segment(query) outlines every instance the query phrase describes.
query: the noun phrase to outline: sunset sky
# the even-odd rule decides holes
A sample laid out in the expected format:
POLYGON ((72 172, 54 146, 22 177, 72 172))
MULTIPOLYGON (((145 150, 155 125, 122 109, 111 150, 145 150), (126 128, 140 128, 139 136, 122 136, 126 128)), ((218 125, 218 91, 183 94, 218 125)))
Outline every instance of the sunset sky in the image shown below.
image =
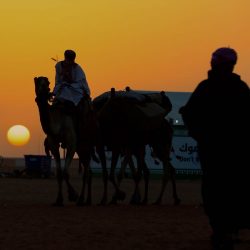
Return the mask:
POLYGON ((41 128, 35 99, 33 78, 41 75, 49 77, 53 89, 55 71, 54 67, 55 63, 51 58, 63 59, 63 53, 65 49, 72 49, 76 51, 77 55, 76 61, 84 68, 92 93, 94 97, 111 88, 123 89, 128 85, 134 89, 177 91, 192 91, 199 82, 206 77, 211 54, 217 47, 230 46, 238 52, 239 60, 234 71, 241 75, 243 80, 250 84, 250 13, 250 0, 133 0, 45 0, 41 1, 27 0, 12 0, 1 3, 0 27, 1 35, 0 49, 1 53, 0 68, 1 93, 0 104, 1 121, 0 126, 0 155, 7 157, 21 157, 25 154, 44 154, 43 145, 44 134, 41 128), (17 123, 26 126, 30 131, 31 138, 29 143, 24 146, 13 146, 8 143, 6 135, 9 128, 17 123))

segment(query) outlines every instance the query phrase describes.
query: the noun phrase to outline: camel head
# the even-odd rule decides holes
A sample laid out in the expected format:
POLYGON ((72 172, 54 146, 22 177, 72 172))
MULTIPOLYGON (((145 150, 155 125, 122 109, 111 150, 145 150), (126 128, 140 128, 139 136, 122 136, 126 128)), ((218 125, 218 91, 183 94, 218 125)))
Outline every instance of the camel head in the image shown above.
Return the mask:
POLYGON ((49 86, 50 83, 47 77, 39 76, 41 77, 36 77, 34 78, 35 86, 35 91, 37 98, 48 98, 49 96, 50 89, 49 86))

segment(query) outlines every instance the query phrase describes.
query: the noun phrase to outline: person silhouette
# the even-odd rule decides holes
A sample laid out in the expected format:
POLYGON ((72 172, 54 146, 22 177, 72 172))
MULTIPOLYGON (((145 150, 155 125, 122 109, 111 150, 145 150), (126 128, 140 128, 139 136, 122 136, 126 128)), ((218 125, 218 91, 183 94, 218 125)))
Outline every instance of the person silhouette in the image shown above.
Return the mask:
POLYGON ((62 102, 67 101, 73 103, 76 107, 82 99, 90 96, 90 91, 87 80, 86 81, 86 76, 81 66, 75 62, 76 55, 75 51, 71 50, 65 50, 64 55, 64 60, 56 63, 55 68, 56 69, 55 84, 53 91, 54 97, 55 95, 55 100, 58 100, 62 102))
POLYGON ((87 124, 86 120, 88 114, 91 109, 91 104, 90 89, 87 81, 86 76, 81 66, 75 62, 76 55, 75 51, 69 49, 64 51, 64 60, 57 62, 55 66, 56 71, 55 80, 55 85, 52 94, 53 98, 52 99, 54 105, 63 105, 64 111, 74 117, 76 124, 77 133, 83 136, 84 134, 83 132, 86 128, 87 124))
POLYGON ((197 142, 201 166, 203 172, 202 179, 201 191, 205 213, 208 217, 213 233, 211 237, 214 249, 225 249, 230 250, 234 248, 233 235, 243 228, 250 228, 250 206, 248 201, 250 193, 250 148, 249 144, 250 140, 250 91, 248 86, 245 82, 241 80, 241 77, 233 72, 238 56, 235 50, 231 48, 222 47, 212 53, 211 64, 211 68, 208 72, 208 78, 199 83, 187 102, 179 111, 190 134, 197 142))

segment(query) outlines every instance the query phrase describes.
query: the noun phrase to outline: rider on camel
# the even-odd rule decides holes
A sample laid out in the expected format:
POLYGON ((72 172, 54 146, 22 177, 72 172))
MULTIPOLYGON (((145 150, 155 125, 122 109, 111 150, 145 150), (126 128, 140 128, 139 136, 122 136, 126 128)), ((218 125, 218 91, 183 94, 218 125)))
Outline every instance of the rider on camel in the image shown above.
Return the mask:
POLYGON ((64 55, 64 60, 58 62, 55 66, 56 72, 55 81, 55 85, 52 94, 54 96, 53 101, 53 105, 59 105, 63 107, 64 111, 74 116, 76 120, 76 125, 78 132, 81 130, 85 123, 85 119, 90 107, 90 89, 87 82, 85 73, 80 65, 75 62, 76 55, 75 51, 71 50, 65 50, 64 55))
POLYGON ((55 86, 53 92, 55 96, 55 100, 63 101, 68 101, 72 102, 76 107, 82 98, 88 98, 90 95, 90 90, 86 78, 85 74, 83 70, 79 64, 75 63, 76 53, 72 50, 66 50, 64 53, 64 60, 59 62, 55 65, 56 73, 55 82, 55 86))

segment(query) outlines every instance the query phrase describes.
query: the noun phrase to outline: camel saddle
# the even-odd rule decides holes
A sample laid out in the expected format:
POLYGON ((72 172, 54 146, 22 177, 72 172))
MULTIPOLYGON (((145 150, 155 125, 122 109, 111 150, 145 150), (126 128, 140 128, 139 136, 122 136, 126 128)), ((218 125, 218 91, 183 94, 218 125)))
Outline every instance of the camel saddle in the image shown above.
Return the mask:
POLYGON ((114 126, 117 127, 117 126, 127 128, 130 130, 143 131, 148 131, 160 128, 162 121, 165 117, 167 115, 168 111, 155 102, 146 102, 148 101, 140 102, 135 102, 125 98, 113 97, 115 98, 111 98, 107 101, 99 112, 99 117, 101 121, 105 121, 105 124, 109 124, 110 127, 114 126))

